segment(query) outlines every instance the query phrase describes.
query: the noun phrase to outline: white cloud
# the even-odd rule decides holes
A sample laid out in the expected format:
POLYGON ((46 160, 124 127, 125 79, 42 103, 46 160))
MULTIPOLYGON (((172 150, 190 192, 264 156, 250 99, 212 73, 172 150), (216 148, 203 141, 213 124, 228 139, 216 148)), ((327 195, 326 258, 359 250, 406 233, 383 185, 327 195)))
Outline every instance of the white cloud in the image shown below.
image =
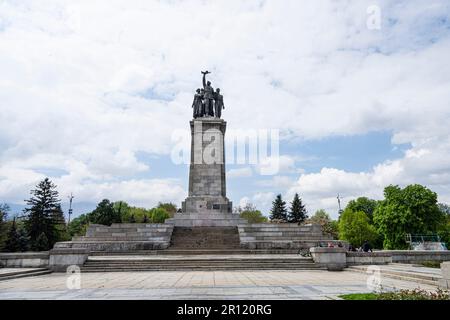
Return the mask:
MULTIPOLYGON (((332 1, 185 1, 181 2, 141 1, 62 1, 1 1, 0 9, 0 198, 9 200, 22 198, 28 194, 28 187, 43 176, 38 168, 65 170, 60 185, 67 182, 88 200, 90 193, 82 190, 117 193, 133 198, 132 185, 152 189, 151 182, 159 186, 159 181, 135 178, 152 169, 152 165, 139 160, 135 154, 141 151, 156 155, 170 155, 172 134, 176 128, 188 128, 193 92, 200 84, 200 69, 211 69, 213 85, 221 87, 225 97, 225 115, 230 129, 281 129, 283 139, 317 139, 338 134, 349 135, 383 130, 393 132, 393 144, 408 143, 413 145, 403 158, 381 164, 369 172, 355 173, 326 168, 319 173, 301 175, 297 188, 314 196, 314 202, 331 208, 334 194, 341 189, 351 195, 364 193, 378 195, 385 183, 424 182, 434 187, 445 201, 449 201, 450 178, 447 164, 450 153, 449 133, 450 66, 447 62, 450 43, 448 24, 450 14, 446 1, 378 1, 384 18, 380 32, 366 29, 366 10, 371 1, 338 2, 332 1)), ((297 159, 281 156, 281 174, 294 173, 297 159)), ((136 189, 137 198, 151 196, 136 189)))
POLYGON ((245 167, 243 168, 235 169, 231 169, 227 172, 226 176, 231 179, 234 178, 251 177, 253 174, 252 168, 250 167, 245 167))

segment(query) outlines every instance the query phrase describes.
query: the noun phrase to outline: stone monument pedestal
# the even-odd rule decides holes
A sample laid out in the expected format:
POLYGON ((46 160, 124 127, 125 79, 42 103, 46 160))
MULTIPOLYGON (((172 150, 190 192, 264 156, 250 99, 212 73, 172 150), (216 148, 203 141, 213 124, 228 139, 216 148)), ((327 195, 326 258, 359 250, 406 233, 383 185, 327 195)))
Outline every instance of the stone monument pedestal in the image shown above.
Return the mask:
POLYGON ((247 221, 232 213, 232 203, 226 196, 225 159, 224 139, 226 128, 226 123, 224 120, 212 117, 201 117, 190 122, 191 132, 191 159, 189 177, 189 195, 182 204, 182 213, 177 214, 171 219, 166 220, 166 223, 170 223, 180 227, 225 227, 236 226, 247 221))

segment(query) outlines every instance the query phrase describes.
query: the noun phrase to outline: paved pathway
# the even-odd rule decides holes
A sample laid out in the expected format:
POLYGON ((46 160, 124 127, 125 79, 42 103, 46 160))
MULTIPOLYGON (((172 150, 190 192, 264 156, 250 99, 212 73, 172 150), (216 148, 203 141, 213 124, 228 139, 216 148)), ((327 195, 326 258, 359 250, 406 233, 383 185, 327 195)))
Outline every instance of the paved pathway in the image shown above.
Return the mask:
MULTIPOLYGON (((367 285, 368 275, 351 271, 333 272, 317 270, 301 270, 297 271, 209 271, 197 272, 193 271, 185 272, 181 271, 165 272, 141 272, 87 273, 81 275, 81 289, 69 290, 66 284, 68 275, 61 273, 55 273, 42 276, 0 281, 0 300, 9 299, 336 299, 339 294, 369 292, 367 285)), ((436 287, 401 280, 382 278, 382 286, 386 289, 392 288, 401 289, 411 289, 419 287, 434 291, 436 287)))

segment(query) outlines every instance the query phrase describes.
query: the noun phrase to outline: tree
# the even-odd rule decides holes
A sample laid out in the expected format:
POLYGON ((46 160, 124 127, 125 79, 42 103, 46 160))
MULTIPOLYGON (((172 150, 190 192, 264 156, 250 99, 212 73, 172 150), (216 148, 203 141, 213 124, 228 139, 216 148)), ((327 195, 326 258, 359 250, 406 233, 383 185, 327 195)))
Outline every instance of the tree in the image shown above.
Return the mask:
POLYGON ((90 221, 95 224, 98 224, 110 226, 113 223, 121 223, 120 210, 114 210, 114 204, 107 199, 104 199, 98 204, 96 208, 89 216, 90 221))
POLYGON ((25 229, 25 228, 21 227, 23 228, 18 228, 19 242, 19 251, 22 252, 28 251, 29 247, 29 242, 30 244, 29 237, 25 229))
POLYGON ((282 200, 282 197, 280 193, 272 203, 272 207, 270 215, 270 220, 283 220, 281 221, 287 222, 287 215, 286 202, 282 200))
POLYGON ((19 234, 17 230, 16 221, 15 217, 14 219, 9 230, 4 248, 5 253, 6 252, 15 252, 20 251, 21 247, 20 242, 20 238, 19 234))
POLYGON ((441 239, 442 242, 446 243, 448 249, 449 247, 450 249, 450 206, 446 205, 447 204, 439 203, 438 206, 445 220, 438 229, 438 234, 441 239))
POLYGON ((7 232, 8 230, 6 222, 8 213, 9 213, 10 209, 9 205, 5 204, 0 204, 0 250, 2 249, 7 238, 7 232))
POLYGON ((135 220, 133 213, 130 217, 129 221, 127 222, 132 223, 136 223, 136 218, 135 220))
POLYGON ((55 230, 55 234, 57 241, 66 241, 70 240, 70 235, 69 235, 65 219, 63 209, 62 211, 61 205, 58 205, 51 215, 53 225, 55 230))
POLYGON ((257 210, 255 205, 248 203, 243 207, 238 206, 240 207, 235 208, 235 212, 239 214, 241 218, 242 218, 246 220, 250 223, 263 223, 268 221, 267 217, 262 214, 261 211, 257 210))
POLYGON ((303 222, 308 218, 307 211, 305 207, 302 203, 302 201, 297 193, 296 193, 292 202, 291 201, 291 205, 288 216, 288 221, 292 223, 299 223, 299 224, 303 222))
POLYGON ((170 216, 167 212, 167 211, 161 208, 155 208, 151 210, 152 212, 151 216, 153 224, 154 223, 164 223, 166 219, 170 218, 170 216))
POLYGON ((335 239, 339 238, 338 237, 338 225, 337 221, 331 219, 329 215, 324 209, 321 209, 316 211, 314 215, 308 220, 307 219, 307 223, 313 224, 317 224, 321 226, 324 233, 330 235, 335 239))
POLYGON ((439 209, 437 202, 437 194, 423 186, 417 184, 415 185, 410 185, 402 189, 400 187, 391 185, 385 188, 384 193, 385 199, 379 203, 374 213, 374 222, 378 230, 384 237, 384 249, 404 249, 408 248, 405 238, 406 234, 429 234, 436 233, 441 225, 444 223, 445 215, 439 209))
POLYGON ((360 197, 355 200, 352 200, 347 204, 346 209, 348 209, 354 212, 356 212, 361 211, 365 213, 369 219, 369 223, 373 223, 373 214, 375 210, 378 203, 378 201, 364 197, 360 197))
POLYGON ((163 209, 172 217, 176 214, 177 210, 177 206, 175 204, 171 203, 165 203, 159 202, 157 208, 159 208, 163 209))
MULTIPOLYGON (((44 234, 47 241, 48 247, 42 250, 47 250, 60 240, 60 235, 57 227, 59 223, 57 219, 61 213, 60 201, 56 190, 56 186, 47 178, 46 178, 38 184, 35 189, 31 191, 31 198, 25 201, 29 207, 24 210, 24 212, 27 216, 25 223, 25 227, 30 238, 32 248, 36 247, 36 243, 39 237, 44 234)), ((45 242, 41 242, 42 245, 45 242)))
POLYGON ((68 232, 71 237, 78 236, 84 236, 86 233, 87 227, 89 224, 89 219, 88 214, 83 214, 78 217, 73 219, 72 219, 68 225, 68 232))
POLYGON ((49 247, 49 242, 47 237, 45 233, 43 231, 38 237, 34 243, 33 242, 32 249, 35 251, 47 251, 49 247))
POLYGON ((366 240, 373 244, 377 240, 378 235, 374 226, 369 223, 369 219, 366 213, 362 211, 357 211, 355 212, 348 208, 347 207, 341 215, 338 226, 340 239, 347 241, 356 247, 361 247, 366 240))

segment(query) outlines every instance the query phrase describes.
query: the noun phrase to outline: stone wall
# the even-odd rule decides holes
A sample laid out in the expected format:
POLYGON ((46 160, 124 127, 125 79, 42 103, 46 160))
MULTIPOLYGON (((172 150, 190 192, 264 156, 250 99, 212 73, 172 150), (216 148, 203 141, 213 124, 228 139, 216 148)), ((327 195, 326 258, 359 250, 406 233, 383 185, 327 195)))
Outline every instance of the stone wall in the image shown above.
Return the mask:
POLYGON ((392 255, 392 262, 397 263, 421 263, 427 261, 436 261, 441 262, 446 261, 450 261, 450 251, 418 251, 395 250, 383 251, 392 255))
POLYGON ((337 246, 340 243, 345 246, 344 242, 334 240, 329 236, 323 234, 320 225, 302 225, 285 223, 281 224, 267 223, 262 223, 258 224, 244 224, 238 225, 241 244, 241 248, 250 249, 308 249, 312 247, 327 247, 330 242, 337 246))
POLYGON ((124 224, 114 224, 110 227, 102 225, 90 225, 85 236, 81 237, 75 237, 69 242, 60 242, 56 244, 54 248, 58 248, 62 249, 67 248, 84 248, 93 251, 111 251, 109 252, 120 251, 147 250, 159 250, 169 248, 173 229, 173 224, 160 224, 126 223, 124 224))
POLYGON ((392 255, 388 252, 381 251, 377 252, 367 252, 369 253, 361 252, 346 252, 347 260, 347 266, 358 265, 380 265, 385 264, 392 263, 392 255))
POLYGON ((49 251, 41 252, 9 253, 0 253, 0 267, 11 268, 44 268, 48 267, 49 263, 49 251))

